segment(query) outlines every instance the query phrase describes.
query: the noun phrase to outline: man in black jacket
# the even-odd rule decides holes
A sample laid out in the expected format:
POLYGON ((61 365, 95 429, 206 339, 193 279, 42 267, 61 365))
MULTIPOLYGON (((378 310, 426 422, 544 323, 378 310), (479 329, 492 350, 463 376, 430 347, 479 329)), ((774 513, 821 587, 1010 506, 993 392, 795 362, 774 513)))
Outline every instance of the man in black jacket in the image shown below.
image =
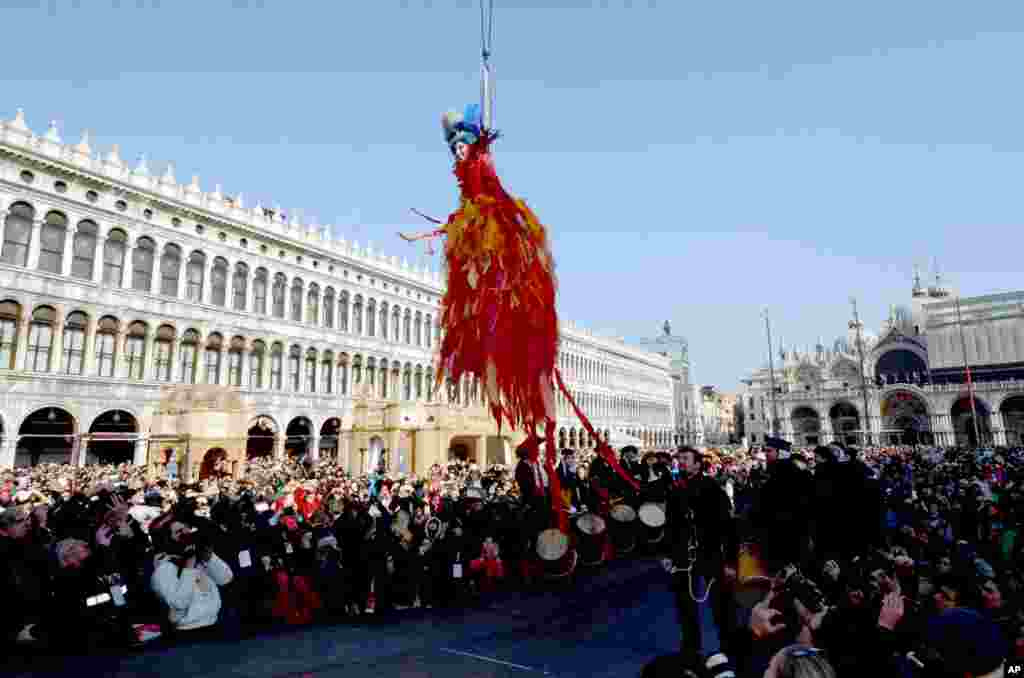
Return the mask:
POLYGON ((681 448, 678 455, 682 476, 669 495, 667 505, 667 538, 669 542, 671 557, 663 560, 663 566, 673 574, 673 585, 682 633, 681 649, 684 666, 693 666, 698 659, 708 675, 717 678, 731 678, 735 675, 732 663, 724 653, 721 639, 731 630, 726 627, 730 605, 729 596, 723 593, 723 582, 735 580, 739 550, 739 539, 728 496, 716 482, 703 474, 703 461, 700 454, 692 448, 681 448))
POLYGON ((780 439, 768 437, 766 441, 766 454, 768 470, 768 478, 761 491, 758 503, 751 515, 751 520, 758 535, 762 556, 773 573, 792 563, 802 565, 809 557, 809 542, 814 491, 813 478, 809 473, 796 465, 790 457, 790 443, 780 439))

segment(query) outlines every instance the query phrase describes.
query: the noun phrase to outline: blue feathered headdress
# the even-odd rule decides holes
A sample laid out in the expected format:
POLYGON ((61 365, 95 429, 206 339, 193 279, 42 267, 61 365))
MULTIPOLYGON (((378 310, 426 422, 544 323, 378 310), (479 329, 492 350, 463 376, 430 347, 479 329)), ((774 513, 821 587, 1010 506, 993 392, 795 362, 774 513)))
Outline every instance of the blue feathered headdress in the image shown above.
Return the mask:
POLYGON ((481 120, 480 104, 468 104, 461 114, 455 111, 449 111, 442 116, 442 123, 445 140, 454 154, 455 144, 460 142, 469 145, 476 143, 484 132, 481 120))

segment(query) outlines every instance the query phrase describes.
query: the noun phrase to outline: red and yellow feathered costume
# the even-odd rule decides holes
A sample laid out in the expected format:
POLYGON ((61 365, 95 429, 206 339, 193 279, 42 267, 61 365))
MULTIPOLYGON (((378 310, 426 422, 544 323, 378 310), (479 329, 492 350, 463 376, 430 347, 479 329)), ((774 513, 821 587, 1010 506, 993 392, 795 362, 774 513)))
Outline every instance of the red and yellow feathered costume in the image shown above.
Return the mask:
POLYGON ((485 130, 475 143, 467 146, 455 169, 461 191, 460 205, 445 225, 448 281, 442 318, 445 335, 441 345, 439 379, 447 376, 458 383, 464 373, 474 374, 486 388, 492 412, 501 427, 503 419, 512 428, 534 431, 539 423, 554 419, 552 378, 558 350, 558 320, 555 305, 556 279, 545 228, 523 200, 511 197, 501 185, 494 168, 490 148, 495 136, 485 130))
MULTIPOLYGON (((500 427, 505 423, 530 435, 522 446, 536 462, 541 442, 547 442, 546 463, 550 477, 553 510, 562 515, 560 526, 565 529, 556 464, 554 390, 556 382, 592 437, 600 439, 565 387, 556 368, 559 339, 554 264, 544 226, 523 200, 511 196, 501 185, 492 161, 491 146, 498 135, 480 125, 479 106, 469 105, 463 115, 448 113, 442 119, 445 137, 456 160, 454 170, 461 192, 459 207, 437 231, 415 238, 446 236, 447 289, 443 301, 442 327, 444 331, 437 374, 437 387, 449 379, 458 384, 465 374, 474 375, 484 387, 493 416, 500 427), (546 441, 537 432, 544 425, 546 441)), ((601 440, 597 450, 630 484, 636 482, 621 469, 610 447, 601 440)))

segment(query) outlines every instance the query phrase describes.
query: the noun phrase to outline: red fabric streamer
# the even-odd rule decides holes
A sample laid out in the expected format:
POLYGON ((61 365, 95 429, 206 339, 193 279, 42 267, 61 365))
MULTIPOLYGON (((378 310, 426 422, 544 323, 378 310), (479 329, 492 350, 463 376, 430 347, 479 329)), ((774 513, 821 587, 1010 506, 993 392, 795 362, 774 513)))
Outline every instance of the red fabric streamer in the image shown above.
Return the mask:
POLYGON ((569 391, 564 384, 560 370, 555 368, 555 376, 558 387, 566 398, 589 435, 598 441, 596 451, 614 470, 636 490, 639 490, 639 483, 623 469, 617 460, 612 449, 594 429, 590 421, 580 409, 569 391))

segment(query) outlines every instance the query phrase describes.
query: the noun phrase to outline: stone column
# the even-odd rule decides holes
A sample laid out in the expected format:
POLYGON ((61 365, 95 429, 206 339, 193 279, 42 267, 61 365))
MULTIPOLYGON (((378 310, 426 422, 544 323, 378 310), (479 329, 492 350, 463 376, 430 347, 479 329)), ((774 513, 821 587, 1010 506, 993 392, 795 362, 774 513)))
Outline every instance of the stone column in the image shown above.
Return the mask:
POLYGON ((16 453, 18 436, 14 435, 9 435, 0 440, 0 469, 4 469, 13 468, 16 460, 16 453))
POLYGON ((135 441, 134 448, 133 463, 138 466, 146 465, 147 459, 147 455, 148 441, 141 437, 135 441))
POLYGON ((179 265, 176 298, 180 300, 185 300, 187 292, 188 268, 188 256, 187 252, 183 251, 182 258, 179 265))
POLYGON ((50 372, 60 374, 63 370, 63 333, 65 325, 65 314, 63 306, 58 305, 56 308, 56 318, 53 327, 53 335, 51 343, 51 351, 48 369, 50 372))
POLYGON ((149 328, 144 341, 143 371, 142 380, 154 379, 155 342, 157 328, 149 328))
POLYGON ((9 210, 4 207, 0 209, 0 246, 1 248, 5 236, 6 224, 6 219, 9 214, 9 210))
POLYGON ((204 264, 203 278, 202 285, 201 303, 208 305, 211 305, 212 295, 212 272, 214 265, 214 256, 209 256, 204 264))
POLYGON ((1006 446, 1007 440, 1003 415, 1000 411, 993 411, 990 416, 990 421, 993 437, 994 446, 1006 446))
POLYGON ((219 357, 219 373, 217 376, 217 385, 229 385, 229 372, 230 368, 229 363, 229 355, 227 346, 222 344, 219 357))
POLYGON ((319 436, 313 435, 308 438, 307 443, 307 451, 309 452, 310 458, 313 462, 318 462, 320 459, 319 436))
MULTIPOLYGON (((72 269, 73 257, 74 251, 73 247, 75 231, 76 227, 70 224, 66 232, 62 256, 61 267, 61 275, 65 277, 70 277, 72 269)), ((2 232, 0 232, 0 238, 2 238, 2 232)))
POLYGON ((246 346, 240 353, 239 368, 239 388, 246 389, 249 387, 250 377, 248 369, 247 370, 250 359, 250 346, 246 346))
POLYGON ((127 334, 127 330, 123 328, 116 335, 114 351, 114 367, 113 374, 115 379, 124 379, 126 375, 122 371, 124 364, 124 353, 127 334))
POLYGON ((92 313, 88 318, 85 333, 83 351, 83 368, 84 374, 91 376, 95 376, 97 372, 96 357, 96 345, 98 325, 98 319, 92 313))
POLYGON ((485 470, 485 466, 487 457, 487 435, 477 435, 476 454, 476 462, 479 466, 481 470, 485 470))
POLYGON ((124 244, 122 259, 122 272, 120 284, 121 289, 132 289, 133 278, 132 273, 132 264, 134 248, 130 247, 131 237, 124 244))
POLYGON ((267 390, 271 390, 270 378, 271 380, 271 361, 273 341, 269 341, 263 356, 262 373, 262 389, 267 390))
POLYGON ((107 226, 100 224, 97 229, 96 240, 94 251, 93 262, 92 281, 97 284, 102 283, 103 277, 105 244, 109 230, 107 226))
POLYGON ((196 354, 195 376, 194 383, 197 384, 204 384, 206 381, 206 373, 205 336, 203 336, 197 345, 196 354))
POLYGON ((30 235, 30 240, 26 268, 30 270, 35 270, 38 266, 38 261, 40 252, 41 236, 41 230, 42 226, 45 222, 41 219, 37 219, 33 221, 32 228, 30 235))
POLYGON ((274 456, 275 460, 283 460, 285 457, 285 447, 286 437, 283 432, 278 432, 275 437, 274 442, 274 456))
POLYGON ((161 291, 161 267, 162 253, 165 242, 154 239, 153 259, 149 292, 153 295, 158 295, 161 291))

